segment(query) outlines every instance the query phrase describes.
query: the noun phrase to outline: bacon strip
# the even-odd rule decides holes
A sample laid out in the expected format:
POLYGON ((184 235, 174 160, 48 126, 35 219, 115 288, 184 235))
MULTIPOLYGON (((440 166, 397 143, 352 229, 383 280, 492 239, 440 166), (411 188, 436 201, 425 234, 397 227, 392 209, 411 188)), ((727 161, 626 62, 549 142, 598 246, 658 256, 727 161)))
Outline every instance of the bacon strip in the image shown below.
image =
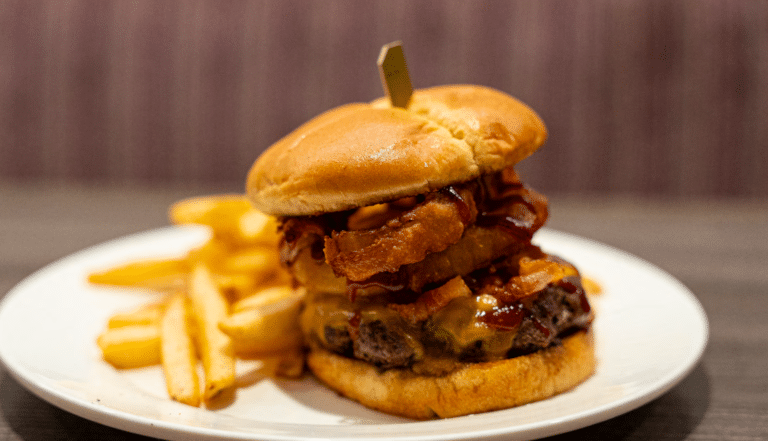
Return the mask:
POLYGON ((458 297, 467 297, 472 294, 469 288, 461 277, 457 276, 439 287, 423 293, 416 301, 408 304, 390 304, 388 307, 395 310, 405 319, 414 324, 425 320, 444 307, 452 300, 458 297))
POLYGON ((467 225, 473 223, 477 213, 471 191, 466 188, 449 193, 441 191, 429 194, 424 202, 378 228, 365 230, 347 230, 333 233, 325 238, 325 251, 326 261, 338 276, 343 276, 352 281, 363 281, 378 273, 385 272, 396 272, 401 266, 421 261, 429 254, 442 251, 460 240, 467 225))
POLYGON ((519 300, 537 293, 544 289, 548 286, 562 279, 567 276, 575 276, 579 274, 570 264, 560 263, 547 256, 546 258, 540 259, 532 259, 528 257, 522 257, 519 262, 520 272, 518 276, 512 278, 507 282, 505 292, 506 296, 501 296, 500 300, 510 304, 513 301, 519 300))
MULTIPOLYGON (((457 275, 463 276, 488 265, 500 257, 518 252, 528 245, 519 241, 513 236, 498 227, 485 228, 474 225, 467 228, 460 241, 437 253, 433 253, 416 263, 404 265, 395 273, 379 273, 364 281, 351 284, 355 291, 355 296, 375 295, 392 289, 379 289, 384 285, 405 288, 418 293, 426 285, 449 279, 457 275)), ((292 270, 297 279, 310 290, 342 294, 351 292, 346 278, 335 276, 331 267, 325 264, 320 265, 312 259, 308 251, 300 255, 292 270)))
MULTIPOLYGON (((303 249, 311 248, 313 260, 326 262, 329 276, 339 278, 339 292, 348 281, 356 285, 383 277, 413 291, 420 291, 423 286, 469 273, 502 256, 518 252, 530 244, 531 237, 546 221, 548 214, 546 198, 524 185, 511 168, 465 184, 450 186, 423 196, 361 208, 354 212, 329 213, 322 216, 284 219, 283 230, 287 239, 282 243, 283 259, 289 266, 303 249)), ((307 282, 314 278, 307 275, 307 282)))
POLYGON ((287 266, 291 266, 297 258, 303 249, 314 247, 320 242, 325 235, 325 229, 321 222, 307 217, 293 217, 291 218, 283 218, 279 228, 283 232, 280 245, 280 254, 281 262, 287 266))

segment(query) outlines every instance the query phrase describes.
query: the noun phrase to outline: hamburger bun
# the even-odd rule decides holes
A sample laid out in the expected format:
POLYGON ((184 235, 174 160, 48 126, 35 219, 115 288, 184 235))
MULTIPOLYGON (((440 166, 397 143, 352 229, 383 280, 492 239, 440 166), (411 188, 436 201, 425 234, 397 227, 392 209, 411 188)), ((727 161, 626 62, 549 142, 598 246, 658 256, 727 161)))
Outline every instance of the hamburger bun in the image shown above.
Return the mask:
POLYGON ((435 190, 450 184, 472 180, 483 174, 501 170, 527 157, 543 144, 547 136, 545 125, 533 110, 511 96, 490 88, 466 85, 455 85, 416 90, 407 109, 393 108, 383 98, 368 104, 350 104, 333 109, 309 121, 279 141, 261 155, 249 172, 246 190, 256 208, 269 214, 285 216, 304 216, 344 210, 435 190))
POLYGON ((575 387, 593 373, 596 365, 590 327, 593 317, 576 268, 530 243, 533 235, 548 217, 547 199, 522 183, 513 166, 536 150, 546 141, 547 131, 539 116, 523 103, 499 91, 479 86, 457 85, 415 90, 407 108, 393 108, 386 99, 337 107, 307 122, 261 154, 249 173, 246 189, 256 209, 280 217, 280 256, 298 284, 307 290, 300 324, 308 347, 307 364, 316 377, 343 395, 377 410, 416 419, 443 418, 507 408, 544 399, 575 387))
POLYGON ((445 418, 514 407, 547 398, 571 389, 593 374, 596 365, 592 331, 580 331, 563 339, 562 344, 526 355, 499 361, 479 363, 467 363, 444 376, 419 375, 408 369, 389 369, 382 372, 371 364, 339 355, 320 348, 312 348, 307 359, 309 367, 316 376, 343 395, 364 405, 388 413, 416 419, 445 418))

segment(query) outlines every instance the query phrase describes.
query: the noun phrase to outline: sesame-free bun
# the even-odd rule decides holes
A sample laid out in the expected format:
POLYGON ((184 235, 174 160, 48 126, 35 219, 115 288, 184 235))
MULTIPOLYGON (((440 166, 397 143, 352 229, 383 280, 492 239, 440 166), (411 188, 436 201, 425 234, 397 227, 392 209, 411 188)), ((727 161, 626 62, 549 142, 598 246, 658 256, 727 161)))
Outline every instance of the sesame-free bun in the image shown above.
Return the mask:
POLYGON ((407 109, 391 107, 386 99, 380 99, 368 104, 350 104, 327 111, 304 124, 273 145, 259 157, 249 172, 246 190, 256 208, 269 214, 287 216, 299 216, 338 211, 423 193, 455 183, 471 180, 482 174, 500 170, 527 157, 543 144, 547 135, 545 125, 534 111, 511 96, 490 88, 467 85, 454 85, 415 90, 407 109))
POLYGON ((446 418, 509 408, 548 398, 571 389, 581 383, 593 374, 596 364, 592 331, 580 331, 563 339, 563 344, 506 360, 477 363, 467 363, 443 376, 419 375, 408 369, 392 369, 381 371, 370 363, 345 357, 319 348, 312 348, 308 355, 307 362, 313 374, 337 392, 368 407, 388 413, 416 419, 446 418))

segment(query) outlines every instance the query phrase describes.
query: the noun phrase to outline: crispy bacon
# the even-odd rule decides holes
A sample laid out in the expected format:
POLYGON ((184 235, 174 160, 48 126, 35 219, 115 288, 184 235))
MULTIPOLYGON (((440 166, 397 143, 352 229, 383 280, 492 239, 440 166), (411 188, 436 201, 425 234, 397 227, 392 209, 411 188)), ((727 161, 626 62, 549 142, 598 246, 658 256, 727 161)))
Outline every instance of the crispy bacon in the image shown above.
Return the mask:
POLYGON ((429 254, 442 251, 460 240, 467 225, 473 223, 477 213, 470 188, 462 188, 444 192, 442 191, 430 193, 422 203, 390 220, 380 227, 366 230, 344 230, 325 237, 325 251, 326 261, 337 275, 346 277, 349 281, 363 281, 378 273, 385 272, 396 272, 401 266, 421 261, 429 254))
POLYGON ((498 228, 493 227, 487 228, 474 225, 467 228, 460 241, 440 252, 428 255, 422 261, 402 266, 396 273, 378 273, 362 282, 348 283, 345 278, 335 276, 330 266, 323 264, 315 263, 308 251, 301 254, 292 269, 296 278, 310 290, 328 292, 340 294, 347 293, 350 297, 374 295, 399 289, 407 289, 414 292, 420 292, 424 286, 446 280, 457 275, 463 276, 487 265, 501 257, 518 252, 528 245, 519 241, 513 236, 498 228))
MULTIPOLYGON (((503 256, 516 253, 529 246, 531 237, 546 221, 548 214, 546 198, 524 185, 512 168, 467 183, 448 187, 420 196, 362 208, 352 212, 331 213, 316 217, 286 218, 283 222, 285 237, 282 255, 289 265, 303 249, 311 248, 311 256, 319 263, 324 260, 328 264, 330 277, 337 276, 342 285, 348 282, 364 286, 378 286, 378 278, 386 277, 389 285, 397 285, 418 292, 427 285, 447 280, 457 275, 465 275, 503 256)), ((359 294, 367 295, 367 289, 362 289, 359 294)), ((308 284, 313 277, 306 277, 308 284)))
POLYGON ((577 271, 571 266, 556 261, 549 258, 535 259, 528 257, 522 257, 519 262, 519 275, 510 279, 506 284, 506 288, 509 293, 510 299, 506 299, 507 302, 524 298, 534 294, 544 289, 548 286, 562 279, 567 276, 574 276, 578 275, 577 271))
POLYGON ((548 202, 546 197, 523 184, 514 170, 509 168, 498 173, 482 177, 484 194, 479 208, 478 223, 485 226, 494 226, 504 229, 508 233, 518 238, 518 240, 528 242, 536 231, 543 226, 548 217, 548 202))
POLYGON ((426 285, 458 275, 463 276, 479 268, 485 267, 498 258, 518 251, 527 246, 527 242, 522 242, 502 229, 481 227, 475 225, 468 228, 460 241, 442 252, 430 254, 420 261, 404 267, 400 270, 401 275, 405 280, 403 284, 413 291, 418 292, 426 285))
POLYGON ((519 253, 507 257, 494 263, 491 269, 481 269, 468 278, 470 287, 476 295, 489 294, 505 304, 511 304, 531 297, 550 286, 569 277, 579 277, 579 273, 573 265, 555 256, 544 253, 537 246, 529 246, 519 253))
POLYGON ((391 304, 387 307, 396 311, 405 319, 412 324, 425 320, 444 307, 452 300, 458 297, 469 297, 472 293, 461 277, 457 276, 439 287, 423 293, 416 301, 406 304, 391 304))
POLYGON ((302 250, 306 248, 312 248, 312 254, 314 258, 320 258, 322 255, 322 248, 318 257, 317 253, 318 243, 322 244, 322 238, 326 235, 326 230, 322 224, 317 218, 299 217, 282 218, 279 229, 282 233, 280 247, 280 254, 281 262, 288 266, 292 265, 299 255, 302 250))

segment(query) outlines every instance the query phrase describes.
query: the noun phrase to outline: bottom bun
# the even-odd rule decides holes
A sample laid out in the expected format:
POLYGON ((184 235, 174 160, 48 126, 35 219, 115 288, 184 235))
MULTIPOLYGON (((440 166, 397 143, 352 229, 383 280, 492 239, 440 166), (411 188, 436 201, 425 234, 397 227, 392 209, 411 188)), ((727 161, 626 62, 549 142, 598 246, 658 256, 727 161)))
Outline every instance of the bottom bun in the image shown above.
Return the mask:
POLYGON ((314 375, 343 395, 371 408, 392 414, 417 419, 445 418, 508 408, 544 399, 571 389, 592 375, 596 364, 592 331, 581 331, 563 339, 562 344, 526 355, 499 361, 463 364, 457 369, 443 376, 429 376, 416 374, 409 369, 391 369, 383 371, 368 363, 346 357, 318 348, 313 348, 308 355, 308 364, 314 375))

